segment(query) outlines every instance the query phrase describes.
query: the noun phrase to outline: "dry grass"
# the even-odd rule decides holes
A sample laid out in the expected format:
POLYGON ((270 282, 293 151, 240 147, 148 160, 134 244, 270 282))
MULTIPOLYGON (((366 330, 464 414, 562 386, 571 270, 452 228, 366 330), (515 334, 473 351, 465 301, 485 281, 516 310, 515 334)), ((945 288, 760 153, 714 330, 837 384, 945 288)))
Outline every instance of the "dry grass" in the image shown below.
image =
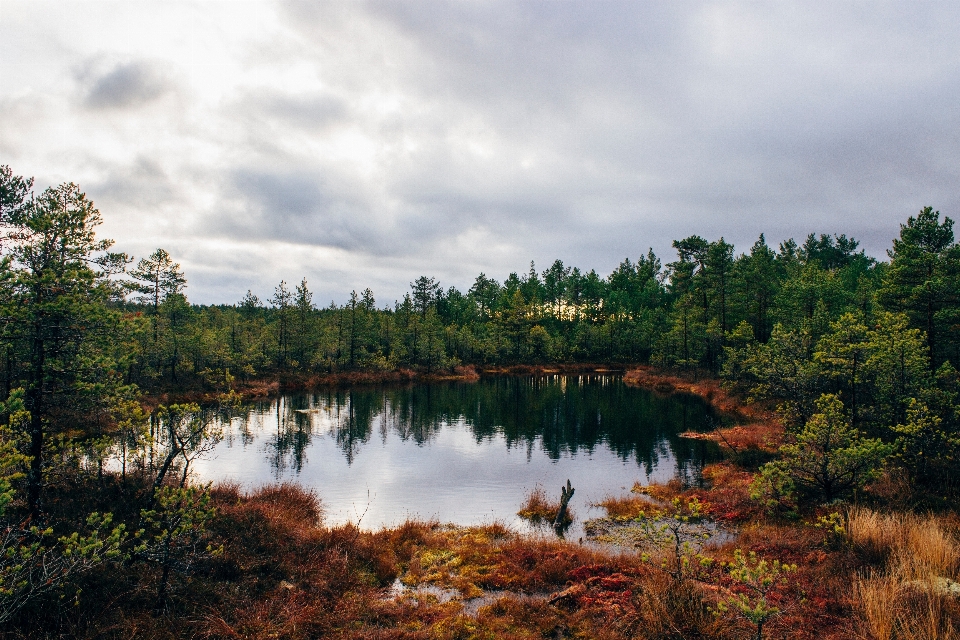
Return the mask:
POLYGON ((649 499, 636 495, 629 495, 625 496, 610 496, 595 505, 605 509, 609 517, 622 520, 637 518, 642 511, 649 510, 653 504, 649 499))
POLYGON ((858 577, 855 587, 855 604, 862 628, 868 637, 883 640, 894 638, 912 640, 954 637, 960 614, 960 602, 943 590, 948 580, 955 580, 960 559, 960 545, 954 535, 941 519, 931 514, 896 513, 884 514, 856 506, 849 511, 847 529, 854 550, 876 568, 858 577))
POLYGON ((919 594, 913 593, 908 599, 908 613, 898 617, 898 638, 905 640, 940 640, 957 637, 955 624, 953 620, 952 603, 943 597, 937 597, 930 594, 919 594))
POLYGON ((936 640, 956 637, 958 611, 955 599, 936 592, 935 583, 924 581, 909 581, 894 571, 862 576, 855 584, 855 601, 860 619, 860 628, 866 637, 876 640, 936 640))
POLYGON ((876 640, 893 640, 897 616, 894 608, 890 606, 892 602, 898 601, 901 589, 901 581, 893 576, 880 574, 878 575, 866 575, 858 579, 855 585, 855 595, 862 617, 862 626, 869 636, 876 640))
POLYGON ((942 525, 939 518, 931 514, 896 513, 884 514, 860 507, 855 507, 849 510, 847 530, 854 547, 872 564, 885 563, 906 579, 922 579, 932 576, 954 577, 960 560, 960 546, 952 533, 942 525))
POLYGON ((852 508, 848 513, 847 531, 852 543, 868 562, 875 564, 885 562, 892 551, 904 537, 904 514, 884 514, 863 508, 852 508))
MULTIPOLYGON (((542 485, 538 484, 529 493, 526 500, 517 515, 535 524, 549 524, 553 523, 560 508, 560 501, 551 501, 547 495, 542 485)), ((565 524, 572 523, 575 513, 568 507, 565 519, 565 524)))
POLYGON ((624 616, 621 622, 624 629, 642 638, 685 638, 689 637, 736 638, 737 621, 728 616, 715 616, 710 611, 711 601, 706 598, 702 587, 692 581, 677 582, 663 573, 655 573, 646 578, 643 583, 643 589, 637 598, 635 609, 624 616))

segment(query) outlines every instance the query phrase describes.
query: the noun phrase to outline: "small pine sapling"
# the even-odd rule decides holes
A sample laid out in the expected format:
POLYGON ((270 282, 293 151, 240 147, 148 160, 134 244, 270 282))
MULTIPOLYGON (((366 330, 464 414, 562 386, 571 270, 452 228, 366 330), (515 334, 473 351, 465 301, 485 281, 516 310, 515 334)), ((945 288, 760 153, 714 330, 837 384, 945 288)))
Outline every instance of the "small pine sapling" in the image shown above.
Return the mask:
POLYGON ((20 522, 13 520, 7 510, 16 497, 16 482, 25 476, 24 470, 31 458, 20 453, 17 435, 29 423, 30 415, 24 408, 24 391, 15 388, 5 402, 0 402, 0 413, 8 416, 7 422, 0 424, 0 625, 8 621, 29 601, 43 594, 60 588, 69 577, 90 569, 109 560, 120 559, 120 547, 126 538, 125 525, 112 526, 112 514, 91 513, 86 522, 86 531, 83 535, 78 531, 56 538, 52 526, 43 528, 27 520, 20 522))
POLYGON ((764 464, 750 486, 750 498, 761 504, 766 512, 771 515, 783 515, 789 517, 796 517, 795 483, 782 463, 776 462, 764 464))
POLYGON ((182 487, 164 486, 156 493, 156 509, 140 511, 143 528, 136 534, 143 542, 137 549, 137 556, 158 565, 161 571, 157 594, 157 611, 163 608, 171 571, 188 575, 198 561, 221 554, 224 547, 215 547, 206 541, 206 525, 215 516, 215 509, 212 505, 208 486, 194 486, 182 487))
POLYGON ((112 513, 101 514, 94 512, 86 519, 87 533, 83 535, 76 531, 68 535, 53 539, 53 528, 21 525, 6 526, 0 533, 0 625, 9 620, 30 600, 61 587, 69 577, 89 570, 108 561, 125 559, 120 549, 127 537, 124 524, 113 526, 112 513))
POLYGON ((771 591, 787 582, 787 575, 797 570, 796 565, 781 563, 777 560, 769 561, 758 557, 755 551, 745 555, 741 549, 735 549, 733 562, 723 563, 735 585, 729 594, 720 600, 714 613, 718 615, 733 613, 753 624, 755 628, 754 640, 762 640, 764 627, 770 620, 781 613, 781 609, 771 603, 771 591))
POLYGON ((813 523, 815 527, 824 531, 826 535, 826 545, 831 548, 835 549, 839 549, 849 543, 848 528, 848 519, 845 511, 842 513, 834 511, 818 518, 816 523, 813 523))
MULTIPOLYGON (((677 497, 664 507, 640 512, 635 520, 639 524, 642 543, 652 546, 662 552, 659 564, 654 564, 679 582, 691 577, 699 568, 709 566, 713 560, 701 553, 704 544, 714 534, 704 526, 705 508, 695 497, 685 502, 677 497)), ((654 563, 655 559, 648 552, 643 552, 641 556, 644 562, 654 563)))

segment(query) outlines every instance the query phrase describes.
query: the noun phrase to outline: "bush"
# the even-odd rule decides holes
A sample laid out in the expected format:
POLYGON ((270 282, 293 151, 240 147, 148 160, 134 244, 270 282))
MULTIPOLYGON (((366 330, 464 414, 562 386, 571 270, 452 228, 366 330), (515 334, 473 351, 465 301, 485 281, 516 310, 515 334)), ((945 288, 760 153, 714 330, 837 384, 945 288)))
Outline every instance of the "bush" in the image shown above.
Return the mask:
POLYGON ((796 437, 796 443, 781 446, 782 467, 798 485, 820 494, 826 502, 839 498, 875 478, 887 457, 894 451, 894 447, 875 439, 866 438, 856 429, 851 426, 844 412, 844 407, 838 396, 824 393, 817 402, 817 411, 796 437))

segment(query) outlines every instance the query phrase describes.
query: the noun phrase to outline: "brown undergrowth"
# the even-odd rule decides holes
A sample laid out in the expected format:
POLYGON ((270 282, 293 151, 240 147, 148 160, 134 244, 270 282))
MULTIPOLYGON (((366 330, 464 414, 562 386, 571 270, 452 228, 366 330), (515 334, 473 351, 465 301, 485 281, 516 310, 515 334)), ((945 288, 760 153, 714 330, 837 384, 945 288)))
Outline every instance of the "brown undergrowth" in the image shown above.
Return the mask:
MULTIPOLYGON (((76 608, 71 599, 45 602, 8 633, 8 637, 145 638, 547 638, 748 638, 749 626, 733 617, 712 615, 718 601, 738 589, 718 563, 695 579, 679 582, 631 552, 623 555, 544 537, 522 536, 499 524, 464 528, 417 521, 370 533, 350 525, 326 527, 316 497, 294 485, 279 485, 246 494, 233 485, 214 488, 218 513, 211 525, 215 543, 224 544, 224 555, 207 560, 195 575, 175 581, 170 600, 160 617, 151 614, 157 571, 141 563, 98 572, 80 584, 76 608)), ((846 536, 817 525, 818 512, 800 522, 780 522, 761 518, 739 522, 737 536, 705 551, 717 561, 731 561, 735 547, 799 566, 770 602, 783 611, 768 627, 769 637, 795 639, 949 638, 960 625, 957 597, 951 593, 957 573, 956 523, 942 517, 889 515, 854 509, 849 512, 846 536)), ((648 504, 648 497, 633 494, 604 501, 609 514, 631 519, 648 504)), ((690 496, 694 493, 674 483, 647 488, 650 497, 690 496)))
MULTIPOLYGON (((734 549, 757 553, 759 557, 797 565, 797 570, 771 602, 782 611, 768 626, 769 637, 887 640, 898 638, 924 640, 960 637, 960 519, 954 514, 883 513, 855 505, 822 506, 805 514, 800 521, 784 521, 768 517, 750 504, 747 487, 751 475, 728 463, 709 466, 704 471, 711 485, 709 489, 685 488, 678 482, 634 487, 630 494, 608 497, 599 503, 613 521, 629 522, 651 508, 651 500, 661 504, 676 498, 698 498, 711 519, 735 524, 735 533, 706 552, 720 563, 731 561, 734 549)), ((701 575, 698 587, 706 601, 739 588, 715 564, 713 571, 701 575)), ((747 637, 745 626, 737 634, 730 637, 747 637)))
MULTIPOLYGON (((749 475, 725 463, 707 468, 705 473, 713 477, 711 489, 688 489, 675 481, 647 486, 638 485, 627 495, 608 497, 597 505, 605 508, 609 518, 615 522, 630 523, 643 512, 650 513, 651 508, 678 498, 682 500, 699 499, 709 519, 721 525, 702 552, 715 561, 689 582, 707 606, 715 609, 716 603, 732 594, 746 592, 723 570, 723 563, 733 561, 735 549, 755 553, 761 558, 797 565, 798 570, 772 592, 769 603, 781 611, 767 624, 768 637, 799 639, 826 638, 849 639, 866 637, 854 629, 853 593, 852 586, 860 562, 848 545, 836 546, 835 533, 818 525, 816 513, 811 522, 784 522, 768 519, 751 504, 744 485, 749 475)), ((725 634, 718 637, 750 638, 750 626, 743 621, 727 615, 725 634)), ((635 533, 623 539, 632 540, 639 534, 635 533)))
POLYGON ((784 430, 782 422, 772 409, 759 403, 748 403, 723 386, 720 380, 710 377, 698 377, 692 374, 670 373, 648 366, 640 366, 625 372, 623 379, 626 384, 637 386, 662 394, 686 393, 700 397, 710 404, 720 414, 733 418, 738 424, 708 432, 687 432, 680 435, 686 438, 714 441, 735 454, 750 458, 750 452, 773 454, 783 442, 784 430))
POLYGON ((229 484, 212 489, 217 512, 208 527, 213 544, 225 547, 222 555, 204 560, 192 576, 174 579, 165 608, 157 616, 152 608, 158 569, 141 563, 125 563, 87 575, 71 598, 41 602, 7 631, 7 637, 136 638, 508 638, 656 638, 673 629, 684 635, 722 639, 727 623, 712 618, 704 595, 666 581, 634 556, 623 556, 549 537, 523 536, 499 524, 465 528, 413 521, 390 529, 367 532, 352 525, 324 526, 318 497, 294 484, 283 484, 246 493, 229 484), (436 597, 436 588, 453 599, 436 597))

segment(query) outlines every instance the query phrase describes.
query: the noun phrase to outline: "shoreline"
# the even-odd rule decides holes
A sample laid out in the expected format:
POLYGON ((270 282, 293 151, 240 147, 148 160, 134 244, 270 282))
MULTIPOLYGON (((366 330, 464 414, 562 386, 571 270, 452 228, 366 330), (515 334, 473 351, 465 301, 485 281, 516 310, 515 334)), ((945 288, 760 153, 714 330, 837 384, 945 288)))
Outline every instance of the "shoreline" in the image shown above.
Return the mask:
POLYGON ((725 387, 720 379, 713 377, 701 377, 696 373, 668 372, 649 365, 639 365, 624 374, 624 383, 666 395, 680 393, 686 393, 700 397, 721 414, 733 418, 737 423, 727 427, 719 427, 709 432, 696 432, 690 431, 680 434, 682 438, 712 441, 736 454, 752 449, 773 454, 782 443, 785 431, 782 421, 772 409, 764 404, 748 402, 725 387))
MULTIPOLYGON (((312 625, 317 634, 339 637, 476 637, 469 634, 451 635, 448 630, 482 628, 528 630, 530 617, 548 619, 545 629, 568 628, 572 637, 634 637, 634 627, 652 628, 662 620, 711 632, 704 637, 735 637, 746 630, 731 616, 714 616, 692 623, 685 609, 660 606, 680 593, 677 584, 643 553, 662 553, 636 521, 646 510, 675 501, 699 500, 710 532, 720 532, 707 553, 715 560, 687 582, 682 593, 699 607, 713 606, 728 594, 731 582, 724 568, 738 550, 797 566, 788 581, 778 583, 776 596, 784 611, 769 627, 772 633, 814 628, 837 640, 852 640, 851 625, 861 624, 864 614, 850 585, 862 568, 871 566, 862 556, 852 528, 842 534, 819 524, 839 509, 862 522, 884 516, 858 506, 815 506, 794 519, 768 514, 749 494, 754 472, 737 461, 742 448, 771 449, 784 431, 769 406, 748 402, 714 378, 661 370, 652 366, 570 365, 526 365, 481 369, 470 367, 434 375, 403 371, 279 377, 238 384, 235 389, 265 394, 334 386, 459 380, 475 382, 485 375, 623 374, 624 383, 660 394, 693 394, 737 420, 737 424, 702 434, 686 433, 683 437, 713 440, 734 454, 703 469, 706 483, 692 486, 677 481, 639 486, 594 505, 606 509, 607 516, 589 521, 597 530, 577 540, 515 530, 501 522, 456 526, 414 519, 391 526, 361 528, 358 523, 334 524, 323 521, 323 506, 316 493, 296 483, 273 484, 245 490, 235 483, 215 484, 210 491, 218 512, 210 526, 214 541, 225 544, 224 557, 210 561, 211 577, 198 577, 197 595, 216 594, 200 603, 218 615, 197 618, 206 635, 296 637, 274 631, 284 624, 312 625), (602 635, 626 615, 634 622, 620 634, 602 635), (430 635, 376 635, 403 628, 428 630, 430 635), (374 618, 342 609, 352 602, 375 614, 374 618), (357 635, 338 635, 338 628, 347 622, 356 625, 357 635)), ((929 517, 908 522, 913 529, 948 531, 952 520, 929 517)), ((538 628, 533 637, 551 637, 538 628)))
POLYGON ((481 367, 470 365, 459 366, 449 370, 430 372, 402 369, 379 371, 346 371, 330 373, 283 373, 264 376, 245 381, 235 381, 230 389, 197 389, 163 390, 144 394, 140 403, 149 411, 161 404, 186 403, 193 402, 203 405, 216 404, 221 395, 230 391, 239 395, 243 401, 265 400, 284 394, 334 388, 418 384, 455 381, 473 383, 485 376, 534 376, 585 374, 621 374, 625 384, 663 395, 688 394, 701 398, 720 414, 733 419, 735 424, 705 432, 688 431, 680 434, 682 438, 712 441, 736 455, 746 450, 774 453, 783 441, 784 427, 780 419, 771 408, 757 403, 750 403, 724 386, 722 380, 699 371, 684 372, 659 369, 653 365, 610 363, 547 363, 481 367))
POLYGON ((202 404, 214 404, 220 395, 231 390, 241 396, 244 401, 265 399, 292 392, 304 392, 335 387, 368 386, 372 385, 430 383, 451 381, 476 382, 483 376, 508 375, 512 376, 589 373, 594 374, 625 374, 636 365, 594 363, 529 364, 484 367, 466 365, 447 370, 427 372, 410 369, 396 369, 381 371, 345 371, 329 373, 280 373, 263 376, 244 381, 235 380, 230 389, 188 388, 168 388, 145 392, 143 398, 145 406, 153 407, 157 404, 195 402, 202 404))
POLYGON ((149 411, 162 404, 194 402, 203 405, 215 404, 223 393, 233 391, 245 401, 270 399, 285 393, 308 392, 321 389, 383 385, 401 385, 455 381, 473 383, 485 376, 502 376, 596 374, 621 374, 625 384, 663 395, 688 394, 701 398, 720 414, 732 418, 736 424, 706 432, 684 432, 680 437, 712 441, 736 454, 744 450, 757 450, 773 454, 782 442, 784 427, 776 413, 768 407, 747 402, 724 387, 721 380, 698 371, 683 372, 660 369, 652 365, 611 363, 546 363, 482 367, 466 365, 443 371, 426 372, 409 369, 397 369, 382 371, 348 371, 329 373, 281 373, 235 382, 230 389, 194 389, 164 390, 144 394, 141 403, 149 411))

